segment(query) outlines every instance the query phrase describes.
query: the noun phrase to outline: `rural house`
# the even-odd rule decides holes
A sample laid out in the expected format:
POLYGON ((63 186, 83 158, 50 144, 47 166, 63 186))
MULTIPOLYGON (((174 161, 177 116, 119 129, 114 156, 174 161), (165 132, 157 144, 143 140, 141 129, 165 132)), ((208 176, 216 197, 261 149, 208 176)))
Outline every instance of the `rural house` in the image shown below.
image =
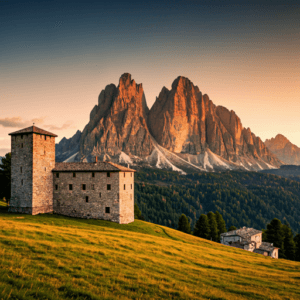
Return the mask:
POLYGON ((75 163, 55 163, 55 139, 56 135, 32 125, 27 128, 11 133, 11 187, 10 212, 17 212, 35 215, 41 213, 55 213, 73 217, 101 219, 108 220, 122 224, 127 224, 134 221, 134 170, 109 162, 97 162, 97 157, 94 163, 81 162, 75 163))
POLYGON ((227 245, 238 248, 257 253, 274 258, 278 258, 278 252, 279 248, 274 247, 272 243, 262 242, 262 231, 256 230, 257 229, 243 227, 243 228, 227 232, 221 234, 221 244, 227 245))

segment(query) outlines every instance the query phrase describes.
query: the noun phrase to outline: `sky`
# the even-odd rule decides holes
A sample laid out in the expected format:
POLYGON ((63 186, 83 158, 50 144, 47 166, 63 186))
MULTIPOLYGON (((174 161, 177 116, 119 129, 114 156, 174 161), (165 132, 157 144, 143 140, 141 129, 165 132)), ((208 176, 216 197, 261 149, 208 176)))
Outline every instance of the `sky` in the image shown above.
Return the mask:
POLYGON ((97 103, 100 92, 109 84, 114 83, 117 87, 121 74, 130 73, 137 84, 142 82, 147 103, 150 109, 163 86, 170 89, 173 81, 179 76, 187 77, 217 105, 221 105, 236 112, 245 128, 250 127, 252 132, 263 140, 282 134, 300 148, 300 1, 203 1, 199 0, 121 1, 20 1, 0 0, 0 156, 10 151, 10 133, 29 126, 35 125, 58 135, 56 142, 74 135, 78 129, 82 131, 89 120, 90 112, 97 103))

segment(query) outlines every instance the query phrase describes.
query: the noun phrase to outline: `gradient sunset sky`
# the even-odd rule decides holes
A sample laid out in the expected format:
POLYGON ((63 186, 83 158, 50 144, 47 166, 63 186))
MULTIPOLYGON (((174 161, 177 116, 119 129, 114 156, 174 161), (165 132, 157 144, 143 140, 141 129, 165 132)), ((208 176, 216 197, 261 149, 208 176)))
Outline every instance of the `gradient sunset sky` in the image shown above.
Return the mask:
POLYGON ((235 111, 240 118, 244 127, 248 127, 263 140, 283 134, 293 143, 300 147, 300 1, 199 1, 195 0, 173 1, 21 1, 0 0, 0 156, 10 151, 10 139, 8 133, 30 126, 34 121, 37 126, 57 134, 57 143, 64 137, 70 137, 87 124, 90 112, 98 100, 98 94, 110 83, 117 85, 122 74, 128 72, 137 83, 142 83, 149 109, 164 85, 170 89, 173 81, 180 75, 188 78, 217 105, 221 105, 235 111))

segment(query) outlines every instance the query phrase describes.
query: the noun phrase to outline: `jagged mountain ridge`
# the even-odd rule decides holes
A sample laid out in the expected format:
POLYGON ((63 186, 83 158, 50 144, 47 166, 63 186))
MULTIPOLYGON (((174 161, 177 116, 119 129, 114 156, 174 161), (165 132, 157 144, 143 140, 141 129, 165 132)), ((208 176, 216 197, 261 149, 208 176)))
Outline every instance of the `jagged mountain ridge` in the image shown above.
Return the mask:
POLYGON ((80 137, 78 154, 74 156, 67 161, 92 161, 96 155, 101 160, 108 160, 128 164, 145 165, 179 171, 183 173, 195 171, 233 169, 256 170, 278 167, 282 164, 267 148, 261 140, 253 134, 249 128, 243 128, 240 120, 235 113, 221 106, 215 106, 206 94, 202 95, 198 87, 185 77, 180 76, 173 82, 171 91, 163 87, 151 110, 148 109, 142 84, 136 84, 129 73, 124 73, 120 78, 118 88, 113 84, 108 85, 101 92, 98 99, 98 103, 91 112, 89 122, 85 127, 80 137))
POLYGON ((275 138, 267 139, 265 141, 265 145, 268 147, 271 152, 275 154, 278 158, 286 164, 295 165, 300 165, 300 148, 290 142, 286 137, 281 134, 277 134, 275 138))

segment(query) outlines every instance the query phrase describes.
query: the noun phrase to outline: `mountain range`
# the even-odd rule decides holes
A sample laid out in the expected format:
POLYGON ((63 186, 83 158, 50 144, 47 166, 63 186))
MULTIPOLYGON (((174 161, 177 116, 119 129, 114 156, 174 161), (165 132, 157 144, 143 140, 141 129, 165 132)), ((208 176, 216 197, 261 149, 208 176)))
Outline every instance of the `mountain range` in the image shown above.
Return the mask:
POLYGON ((90 120, 81 133, 79 129, 71 139, 64 138, 56 146, 56 161, 93 161, 97 155, 98 160, 109 160, 119 163, 141 166, 150 166, 177 171, 184 173, 201 171, 234 170, 238 169, 247 170, 257 170, 277 168, 284 163, 277 156, 270 151, 260 138, 251 132, 250 128, 244 128, 240 119, 233 110, 229 110, 222 106, 217 106, 210 100, 208 95, 203 93, 187 78, 180 76, 175 79, 170 90, 163 87, 153 106, 149 111, 142 85, 135 82, 129 73, 125 73, 120 77, 119 85, 109 84, 101 92, 98 98, 98 104, 94 106, 90 114, 90 120))

